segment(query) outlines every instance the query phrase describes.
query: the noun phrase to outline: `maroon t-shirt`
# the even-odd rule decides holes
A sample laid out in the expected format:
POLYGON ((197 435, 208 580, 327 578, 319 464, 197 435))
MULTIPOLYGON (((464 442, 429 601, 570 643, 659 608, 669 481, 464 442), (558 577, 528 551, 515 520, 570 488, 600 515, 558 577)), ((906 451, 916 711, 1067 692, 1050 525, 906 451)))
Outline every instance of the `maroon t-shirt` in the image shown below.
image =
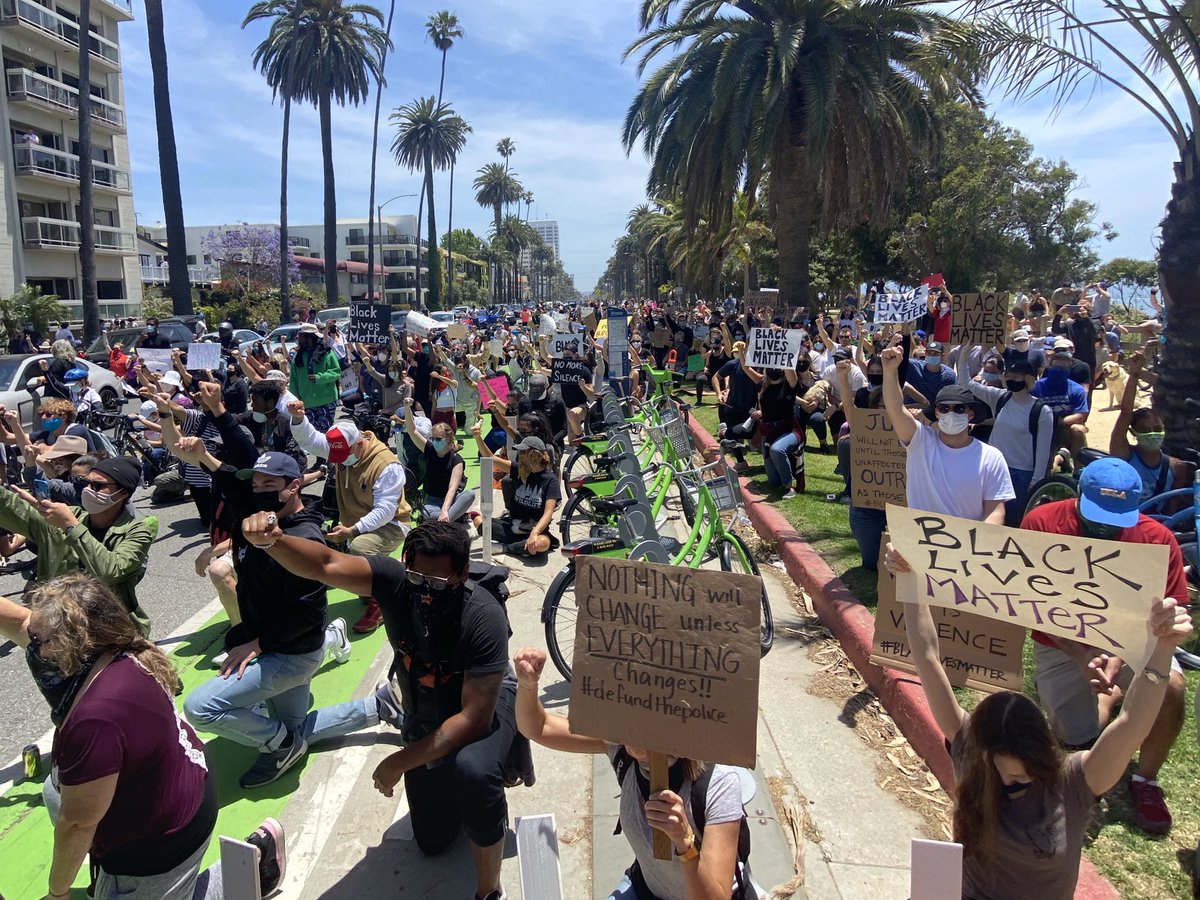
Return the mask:
POLYGON ((111 806, 97 827, 91 851, 94 858, 101 859, 127 845, 178 833, 191 822, 203 801, 207 768, 202 743, 188 724, 177 713, 173 703, 156 680, 129 657, 119 657, 99 673, 55 733, 52 755, 62 785, 79 785, 117 773, 119 777, 111 806))

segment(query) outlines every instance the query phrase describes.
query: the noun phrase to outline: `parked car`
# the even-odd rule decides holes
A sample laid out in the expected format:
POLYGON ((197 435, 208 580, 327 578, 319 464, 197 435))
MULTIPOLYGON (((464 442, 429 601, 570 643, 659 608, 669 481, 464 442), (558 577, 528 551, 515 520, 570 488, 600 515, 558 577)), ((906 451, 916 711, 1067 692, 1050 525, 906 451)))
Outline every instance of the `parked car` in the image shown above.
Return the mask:
MULTIPOLYGON (((171 348, 186 349, 189 343, 197 340, 194 330, 188 322, 178 319, 160 320, 158 328, 160 334, 168 339, 171 348)), ((132 351, 137 339, 145 333, 143 326, 107 332, 109 345, 120 342, 128 352, 132 351)), ((108 356, 103 337, 96 340, 85 352, 86 358, 91 362, 102 365, 107 365, 108 356)), ((194 316, 192 322, 197 320, 194 316)))
POLYGON ((349 321, 350 317, 350 307, 337 307, 323 310, 316 313, 316 322, 319 326, 323 326, 327 321, 332 320, 336 322, 340 325, 349 321))
MULTIPOLYGON (((53 358, 48 354, 30 355, 0 355, 0 404, 11 410, 16 410, 23 428, 29 433, 33 428, 34 414, 41 401, 43 393, 41 389, 28 389, 28 382, 44 374, 38 360, 53 358)), ((128 397, 119 379, 105 368, 89 361, 80 359, 79 365, 88 368, 90 385, 99 393, 106 407, 115 407, 128 397)))
POLYGON ((272 331, 266 336, 266 343, 270 350, 282 344, 289 354, 295 350, 297 337, 300 327, 300 323, 292 323, 280 326, 272 331))
POLYGON ((429 317, 439 324, 444 326, 456 323, 456 316, 454 312, 448 311, 433 311, 429 317))

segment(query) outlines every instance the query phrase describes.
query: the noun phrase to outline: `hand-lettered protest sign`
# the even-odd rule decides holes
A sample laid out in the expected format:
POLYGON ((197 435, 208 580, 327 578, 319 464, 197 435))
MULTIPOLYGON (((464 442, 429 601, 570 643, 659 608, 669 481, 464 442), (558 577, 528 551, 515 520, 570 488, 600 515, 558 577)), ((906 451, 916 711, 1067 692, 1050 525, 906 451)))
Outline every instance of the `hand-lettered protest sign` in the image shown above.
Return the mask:
POLYGON ((584 362, 580 360, 554 359, 551 364, 551 384, 576 384, 580 378, 589 381, 592 373, 584 362))
POLYGON ((902 324, 917 320, 927 312, 928 286, 923 285, 918 290, 899 293, 880 294, 876 299, 875 311, 873 320, 875 324, 902 324))
POLYGON ((348 395, 355 393, 359 387, 359 377, 354 367, 348 367, 339 375, 338 384, 339 396, 344 398, 348 395))
POLYGON ((571 732, 689 758, 753 768, 756 762, 760 617, 762 581, 758 577, 626 560, 588 556, 577 559, 576 582, 577 617, 569 721, 571 732))
MULTIPOLYGON (((939 653, 942 664, 952 684, 992 692, 999 690, 1021 691, 1023 687, 1022 651, 1026 630, 1020 626, 946 608, 933 608, 931 612, 939 640, 939 653)), ((915 674, 905 626, 905 606, 896 600, 896 578, 880 565, 878 579, 878 592, 871 662, 915 674)), ((880 560, 889 538, 885 532, 881 540, 880 560)))
POLYGON ((221 345, 213 342, 202 342, 198 343, 190 343, 187 352, 187 367, 189 371, 214 371, 219 368, 221 356, 221 345))
POLYGON ((407 331, 420 337, 428 337, 432 330, 437 327, 438 323, 431 318, 415 311, 411 311, 407 314, 406 323, 406 329, 407 331))
POLYGON ((796 367, 804 332, 798 329, 787 330, 762 328, 751 329, 747 350, 746 364, 752 368, 759 369, 795 369, 796 367))
POLYGON ((482 379, 476 383, 482 405, 485 409, 493 398, 488 392, 489 387, 497 400, 503 403, 507 403, 509 392, 509 386, 508 379, 503 376, 497 376, 486 379, 482 379))
POLYGON ((491 356, 498 359, 503 358, 504 352, 504 340, 499 338, 494 338, 488 342, 488 349, 491 356))
POLYGON ((350 322, 348 332, 348 341, 367 344, 382 344, 388 341, 388 327, 391 321, 391 307, 386 304, 379 304, 359 302, 350 305, 350 322))
POLYGON ((995 293, 955 294, 952 299, 951 342, 988 347, 1004 343, 1007 332, 1007 325, 1010 308, 1008 292, 995 293))
POLYGON ((1124 660, 1136 671, 1143 669, 1156 643, 1148 624, 1151 605, 1165 590, 1169 549, 1164 545, 1114 542, 1009 528, 889 505, 886 511, 893 544, 914 570, 897 580, 898 598, 903 602, 917 602, 963 610, 1083 643, 1124 660))
POLYGON ((582 334, 572 333, 556 333, 549 338, 548 345, 548 353, 553 358, 560 358, 564 356, 564 352, 569 350, 579 357, 583 354, 584 341, 582 334))
POLYGON ((447 338, 451 340, 461 340, 466 338, 468 334, 468 330, 466 325, 461 323, 452 323, 447 326, 447 338))
POLYGON ((852 408, 850 423, 851 451, 851 481, 854 507, 884 510, 889 502, 906 506, 906 450, 900 442, 884 410, 852 408))
POLYGON ((697 353, 691 353, 687 359, 687 373, 702 372, 705 368, 705 364, 703 356, 697 353))
POLYGON ((596 313, 594 310, 590 310, 584 314, 582 320, 588 332, 595 334, 599 321, 596 313))
POLYGON ((150 371, 160 375, 165 373, 172 368, 171 359, 171 351, 167 349, 147 348, 138 348, 135 352, 137 356, 141 358, 146 368, 150 371))

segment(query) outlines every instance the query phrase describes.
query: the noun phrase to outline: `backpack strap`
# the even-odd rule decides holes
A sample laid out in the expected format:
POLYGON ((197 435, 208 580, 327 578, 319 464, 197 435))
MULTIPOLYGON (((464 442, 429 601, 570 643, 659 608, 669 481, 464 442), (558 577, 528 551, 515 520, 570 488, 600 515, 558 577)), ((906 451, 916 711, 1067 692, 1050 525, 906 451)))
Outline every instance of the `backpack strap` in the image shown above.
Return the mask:
MULTIPOLYGON (((624 746, 619 744, 615 753, 611 758, 610 762, 617 776, 619 788, 623 791, 623 786, 625 778, 634 763, 634 759, 629 755, 624 746)), ((622 831, 622 824, 618 815, 613 835, 619 835, 622 831)))
MULTIPOLYGON (((1036 465, 1036 459, 1038 444, 1038 437, 1041 412, 1046 406, 1045 401, 1036 398, 1030 412, 1029 429, 1032 435, 1034 460, 1036 465)), ((1034 472, 1035 478, 1044 477, 1044 473, 1034 472)))

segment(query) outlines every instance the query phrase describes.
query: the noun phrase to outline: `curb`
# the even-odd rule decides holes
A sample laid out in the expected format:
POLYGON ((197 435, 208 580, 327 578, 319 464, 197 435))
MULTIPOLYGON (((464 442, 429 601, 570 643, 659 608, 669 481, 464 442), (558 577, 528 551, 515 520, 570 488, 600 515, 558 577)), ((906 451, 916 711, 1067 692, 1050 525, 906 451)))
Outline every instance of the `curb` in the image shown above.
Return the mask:
MULTIPOLYGON (((810 596, 819 619, 831 632, 916 752, 924 760, 947 793, 953 795, 955 778, 943 735, 934 720, 918 679, 908 673, 880 666, 870 661, 874 630, 874 616, 852 593, 846 584, 834 574, 822 558, 766 499, 749 493, 747 479, 740 480, 747 514, 761 538, 773 542, 789 576, 810 596)), ((1119 900, 1120 895, 1084 856, 1081 861, 1074 900, 1119 900)), ((719 449, 718 442, 690 415, 688 425, 700 450, 719 449)))

